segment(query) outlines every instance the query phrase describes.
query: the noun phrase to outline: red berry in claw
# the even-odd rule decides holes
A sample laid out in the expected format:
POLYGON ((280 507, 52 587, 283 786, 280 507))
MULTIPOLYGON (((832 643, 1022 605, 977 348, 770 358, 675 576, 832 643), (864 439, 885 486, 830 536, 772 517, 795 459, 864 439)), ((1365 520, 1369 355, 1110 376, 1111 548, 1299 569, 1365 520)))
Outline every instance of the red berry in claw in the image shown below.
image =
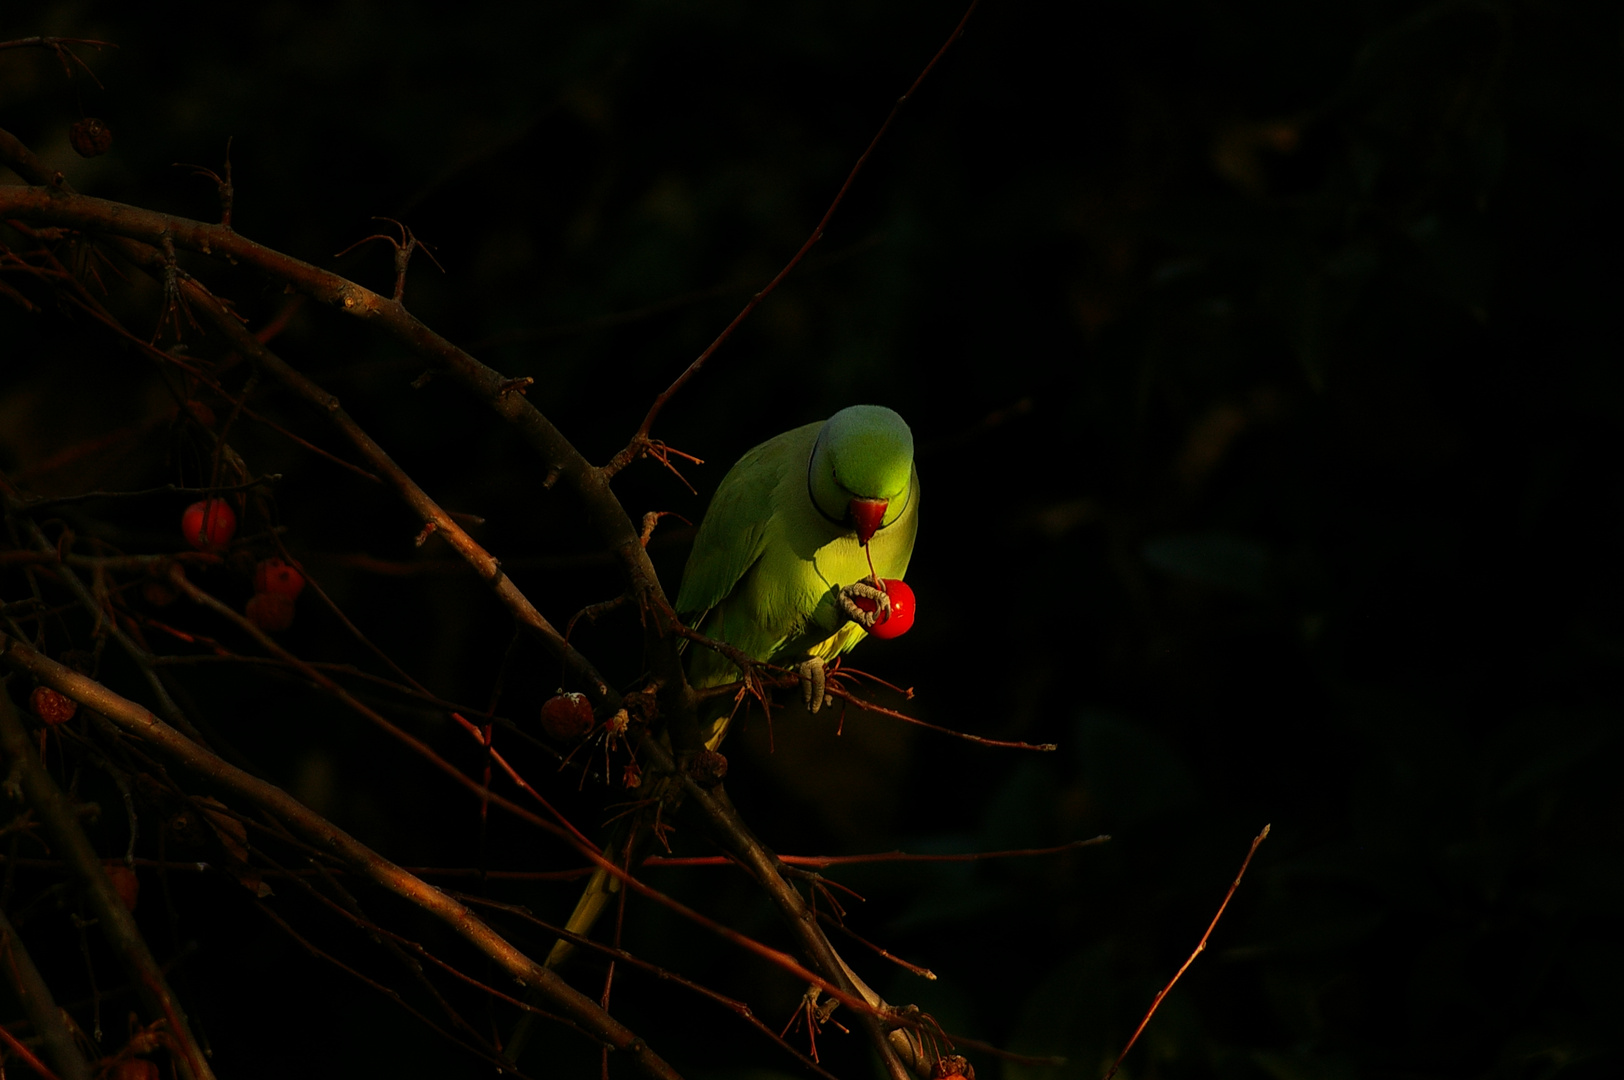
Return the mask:
POLYGON ((259 562, 255 569, 253 583, 255 593, 281 595, 293 599, 304 589, 305 579, 301 572, 280 558, 272 557, 259 562))
POLYGON ((53 726, 67 722, 76 714, 77 702, 49 687, 41 686, 34 689, 30 698, 30 708, 46 725, 53 726))
POLYGON ((592 728, 595 722, 591 706, 583 694, 571 692, 559 694, 545 702, 541 709, 541 725, 549 736, 563 742, 573 742, 585 736, 592 728))
MULTIPOLYGON (((890 613, 867 632, 872 636, 881 639, 890 639, 898 637, 907 632, 913 625, 915 612, 915 602, 913 590, 900 579, 880 579, 879 586, 887 595, 890 600, 890 613)), ((854 602, 861 610, 872 612, 879 606, 875 601, 857 597, 854 602)))
POLYGON ((160 1080, 161 1072, 154 1062, 141 1058, 127 1058, 115 1063, 105 1075, 108 1080, 160 1080))
POLYGON ((249 599, 245 608, 245 616, 255 625, 266 632, 277 632, 287 630, 293 621, 295 605, 293 596, 284 594, 259 592, 249 599))
POLYGON ((183 536, 189 545, 198 550, 218 553, 226 548, 234 535, 237 523, 235 513, 225 500, 216 498, 198 502, 188 506, 183 513, 182 524, 183 536))

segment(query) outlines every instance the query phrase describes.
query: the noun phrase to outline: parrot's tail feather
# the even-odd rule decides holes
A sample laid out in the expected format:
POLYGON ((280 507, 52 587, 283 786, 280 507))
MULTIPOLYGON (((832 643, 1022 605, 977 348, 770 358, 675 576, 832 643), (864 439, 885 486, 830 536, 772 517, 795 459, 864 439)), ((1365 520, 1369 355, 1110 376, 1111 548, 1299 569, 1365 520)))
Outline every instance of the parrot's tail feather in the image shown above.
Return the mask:
MULTIPOLYGON (((600 867, 593 874, 579 899, 575 908, 565 925, 565 929, 574 934, 584 936, 589 934, 608 903, 620 890, 620 881, 600 867)), ((561 937, 554 945, 547 958, 545 967, 556 968, 574 952, 575 944, 561 937)))

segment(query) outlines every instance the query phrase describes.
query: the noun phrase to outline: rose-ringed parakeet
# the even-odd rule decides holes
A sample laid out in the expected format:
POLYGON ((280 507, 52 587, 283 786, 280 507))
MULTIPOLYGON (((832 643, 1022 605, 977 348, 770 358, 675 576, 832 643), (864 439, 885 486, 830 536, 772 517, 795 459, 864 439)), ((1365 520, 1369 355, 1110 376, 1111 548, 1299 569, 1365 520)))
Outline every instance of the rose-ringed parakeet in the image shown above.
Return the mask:
MULTIPOLYGON (((882 579, 901 579, 906 572, 916 536, 919 490, 911 432, 898 413, 879 406, 846 407, 827 421, 794 429, 752 448, 724 477, 703 520, 682 580, 676 606, 680 617, 699 633, 730 644, 755 660, 801 665, 813 712, 823 697, 823 665, 853 647, 873 624, 876 615, 855 606, 858 597, 887 602, 867 579, 871 571, 882 579)), ((738 668, 715 651, 694 646, 689 648, 688 678, 697 690, 739 679, 738 668)), ((715 721, 708 744, 713 750, 727 729, 725 716, 715 721)))
MULTIPOLYGON (((800 667, 809 707, 816 711, 824 694, 824 665, 854 646, 888 603, 883 593, 867 582, 871 572, 884 580, 904 577, 917 531, 919 488, 910 429, 898 414, 886 407, 859 405, 841 410, 828 420, 799 427, 764 442, 745 454, 725 475, 700 526, 675 605, 685 623, 711 639, 723 641, 755 660, 800 667), (879 611, 859 608, 859 598, 873 601, 879 611)), ((690 642, 686 660, 689 683, 698 690, 740 679, 738 668, 715 651, 690 642)), ((619 881, 600 869, 593 874, 566 926, 573 933, 586 935, 619 885, 619 881)), ((647 821, 624 828, 604 852, 620 862, 648 831, 647 821)), ((707 747, 714 750, 726 733, 730 702, 723 701, 701 720, 708 723, 707 747)), ((574 950, 561 939, 549 954, 548 965, 555 966, 574 950)))

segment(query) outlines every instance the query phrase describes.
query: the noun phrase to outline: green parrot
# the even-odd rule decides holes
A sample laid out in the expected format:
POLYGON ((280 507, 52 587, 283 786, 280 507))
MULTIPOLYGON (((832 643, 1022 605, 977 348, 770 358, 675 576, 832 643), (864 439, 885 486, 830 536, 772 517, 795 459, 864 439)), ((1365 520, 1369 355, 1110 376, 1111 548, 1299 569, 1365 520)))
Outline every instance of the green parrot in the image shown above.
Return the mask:
MULTIPOLYGON (((880 406, 857 405, 841 410, 827 421, 793 429, 753 448, 724 477, 702 523, 682 580, 676 607, 685 624, 762 662, 799 665, 810 711, 816 712, 823 700, 824 666, 859 642, 889 602, 868 578, 871 571, 886 580, 904 577, 916 538, 919 491, 910 429, 896 412, 880 406), (864 611, 855 604, 857 598, 875 600, 877 611, 864 611)), ((739 679, 735 666, 713 650, 692 646, 687 665, 689 683, 698 690, 739 679)), ((714 750, 727 730, 726 714, 714 720, 707 746, 714 750)))
MULTIPOLYGON (((877 405, 846 407, 826 421, 798 427, 766 441, 745 454, 725 475, 701 524, 681 584, 676 607, 685 624, 760 661, 799 667, 808 708, 816 712, 824 697, 826 664, 858 643, 889 604, 884 594, 868 581, 871 566, 878 578, 901 579, 906 572, 916 536, 919 492, 911 432, 898 413, 877 405), (875 612, 858 607, 859 598, 875 602, 875 612)), ((600 869, 592 877, 565 927, 576 934, 587 934, 621 883, 600 869)), ((687 650, 687 679, 697 689, 727 684, 741 677, 736 667, 714 651, 692 643, 687 650)), ((726 733, 731 708, 725 700, 714 706, 706 746, 715 750, 726 733)), ((620 835, 604 851, 620 860, 634 840, 620 835)), ((557 966, 574 948, 561 939, 549 955, 548 966, 557 966)))

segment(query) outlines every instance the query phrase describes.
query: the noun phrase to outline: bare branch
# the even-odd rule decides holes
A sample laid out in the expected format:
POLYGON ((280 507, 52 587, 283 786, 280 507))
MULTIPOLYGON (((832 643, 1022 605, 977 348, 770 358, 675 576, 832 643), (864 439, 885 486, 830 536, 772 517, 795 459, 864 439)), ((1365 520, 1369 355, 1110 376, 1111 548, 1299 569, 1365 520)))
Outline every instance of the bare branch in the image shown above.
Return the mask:
POLYGON ((100 684, 48 659, 28 645, 0 631, 0 662, 31 675, 97 712, 174 763, 275 816, 315 848, 432 915, 522 983, 537 990, 573 1023, 632 1057, 647 1075, 675 1080, 679 1075, 641 1040, 593 1002, 499 936, 464 905, 382 857, 279 789, 222 760, 169 727, 146 709, 100 684))
POLYGON ((1214 916, 1196 947, 1184 963, 1154 999, 1148 1011, 1107 1073, 1104 1080, 1111 1080, 1165 997, 1201 952, 1205 950, 1211 933, 1226 909, 1260 844, 1269 835, 1270 826, 1266 824, 1258 836, 1254 838, 1242 865, 1214 916))
POLYGON ((23 797, 38 815, 57 853, 69 864, 108 944, 128 968, 138 995, 154 1019, 164 1019, 179 1051, 174 1057, 184 1076, 197 1080, 212 1080, 214 1074, 194 1037, 185 1016, 129 912, 125 908, 79 824, 76 813, 48 773, 34 759, 28 736, 8 694, 0 692, 0 746, 20 784, 23 797))

